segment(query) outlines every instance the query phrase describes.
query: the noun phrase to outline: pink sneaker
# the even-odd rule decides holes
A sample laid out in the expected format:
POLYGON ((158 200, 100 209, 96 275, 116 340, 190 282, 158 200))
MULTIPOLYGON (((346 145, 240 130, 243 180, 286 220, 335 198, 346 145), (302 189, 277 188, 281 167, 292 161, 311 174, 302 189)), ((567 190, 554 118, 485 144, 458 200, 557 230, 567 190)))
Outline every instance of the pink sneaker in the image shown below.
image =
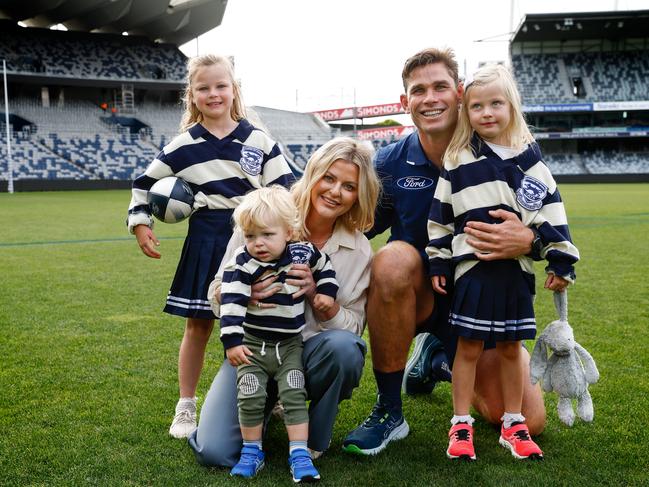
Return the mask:
POLYGON ((501 435, 499 441, 500 445, 510 450, 511 454, 518 459, 543 460, 543 452, 538 446, 530 437, 528 429, 525 423, 513 424, 510 428, 504 429, 504 423, 501 427, 501 435))
POLYGON ((477 460, 473 444, 473 427, 466 423, 458 423, 452 426, 448 434, 449 438, 449 445, 446 453, 449 459, 461 459, 471 461, 477 460))

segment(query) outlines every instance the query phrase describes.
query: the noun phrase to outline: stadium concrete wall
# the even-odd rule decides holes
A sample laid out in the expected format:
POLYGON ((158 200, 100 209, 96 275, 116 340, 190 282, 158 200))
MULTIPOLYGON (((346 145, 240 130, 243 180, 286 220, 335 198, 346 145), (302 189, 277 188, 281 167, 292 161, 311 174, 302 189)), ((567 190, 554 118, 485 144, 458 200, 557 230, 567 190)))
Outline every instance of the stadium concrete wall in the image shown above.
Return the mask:
MULTIPOLYGON (((14 180, 14 192, 53 191, 90 190, 101 190, 130 189, 133 181, 115 180, 64 180, 66 179, 51 180, 25 179, 25 180, 14 180)), ((555 178, 558 183, 630 183, 649 182, 649 174, 589 174, 585 175, 556 175, 555 178)), ((0 192, 7 192, 8 183, 5 179, 0 182, 0 192)))

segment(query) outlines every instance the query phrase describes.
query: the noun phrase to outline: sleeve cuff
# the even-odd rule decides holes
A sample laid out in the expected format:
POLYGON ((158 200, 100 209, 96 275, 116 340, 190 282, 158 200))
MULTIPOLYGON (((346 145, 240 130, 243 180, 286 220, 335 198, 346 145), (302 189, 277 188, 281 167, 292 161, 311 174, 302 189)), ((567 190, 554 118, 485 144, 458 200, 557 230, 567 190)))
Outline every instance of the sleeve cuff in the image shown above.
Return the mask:
POLYGON ((226 350, 243 344, 243 336, 237 333, 232 334, 224 335, 220 338, 223 344, 224 350, 226 350))
POLYGON ((341 305, 338 311, 333 317, 328 320, 319 322, 319 327, 322 331, 326 330, 335 329, 345 329, 345 314, 344 309, 341 305))
POLYGON ((152 216, 142 212, 129 215, 127 221, 128 230, 130 234, 134 234, 134 230, 135 226, 143 224, 147 226, 153 230, 154 222, 152 216))
POLYGON ((221 280, 214 279, 210 284, 207 295, 207 299, 210 303, 212 311, 218 319, 220 317, 220 303, 215 298, 215 294, 217 290, 220 294, 221 280))

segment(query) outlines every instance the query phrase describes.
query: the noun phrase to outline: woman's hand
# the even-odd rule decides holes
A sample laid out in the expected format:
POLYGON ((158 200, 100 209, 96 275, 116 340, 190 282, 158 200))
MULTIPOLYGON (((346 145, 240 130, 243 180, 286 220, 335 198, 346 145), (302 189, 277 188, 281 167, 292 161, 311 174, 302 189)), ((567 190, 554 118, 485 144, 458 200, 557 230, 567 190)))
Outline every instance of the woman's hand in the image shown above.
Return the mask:
POLYGON ((249 302, 250 305, 265 309, 274 308, 278 305, 275 304, 261 302, 265 299, 277 293, 281 288, 281 284, 272 285, 277 280, 277 275, 273 275, 273 276, 257 281, 251 286, 251 294, 249 302))
POLYGON ((160 245, 152 230, 146 225, 141 224, 134 227, 134 232, 139 246, 144 254, 151 258, 160 259, 162 255, 155 248, 160 245))
POLYGON ((226 355, 231 365, 235 367, 245 364, 251 364, 247 357, 253 355, 249 348, 244 345, 238 345, 230 348, 226 350, 226 355))
POLYGON ((297 292, 293 294, 293 298, 297 298, 303 295, 311 301, 316 293, 316 287, 310 267, 305 264, 293 264, 287 274, 292 277, 290 279, 286 279, 286 283, 300 288, 297 292))

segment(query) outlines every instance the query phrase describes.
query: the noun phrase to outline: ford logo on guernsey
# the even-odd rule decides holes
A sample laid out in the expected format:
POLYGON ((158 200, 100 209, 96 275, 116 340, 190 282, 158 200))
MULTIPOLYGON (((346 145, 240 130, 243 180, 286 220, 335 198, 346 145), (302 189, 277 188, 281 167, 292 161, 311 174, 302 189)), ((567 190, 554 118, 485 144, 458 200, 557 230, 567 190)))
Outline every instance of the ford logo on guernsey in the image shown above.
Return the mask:
POLYGON ((408 190, 414 190, 425 189, 430 187, 434 185, 434 180, 426 177, 416 176, 409 176, 398 179, 396 183, 400 188, 408 190))

